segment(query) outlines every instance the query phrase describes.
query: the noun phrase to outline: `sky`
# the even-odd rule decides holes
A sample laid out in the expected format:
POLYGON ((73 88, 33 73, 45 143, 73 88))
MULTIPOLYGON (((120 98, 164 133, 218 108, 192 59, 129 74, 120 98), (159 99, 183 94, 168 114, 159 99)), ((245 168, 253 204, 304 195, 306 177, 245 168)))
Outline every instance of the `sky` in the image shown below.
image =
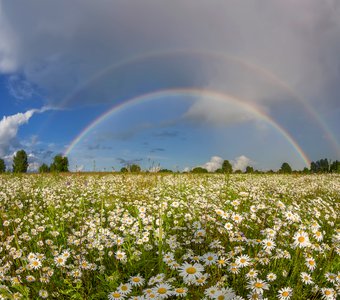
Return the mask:
POLYGON ((123 0, 62 0, 0 1, 0 155, 10 169, 15 152, 23 148, 29 155, 29 171, 35 171, 43 163, 49 164, 58 153, 69 157, 71 170, 94 171, 111 171, 136 163, 149 170, 164 168, 181 171, 201 166, 213 171, 220 167, 224 159, 228 159, 235 169, 243 170, 249 165, 260 170, 279 169, 283 162, 287 162, 295 169, 304 169, 312 161, 327 158, 333 161, 340 158, 340 2, 336 0, 281 0, 252 0, 246 1, 224 0, 174 0, 170 1, 148 0, 131 1, 123 0))

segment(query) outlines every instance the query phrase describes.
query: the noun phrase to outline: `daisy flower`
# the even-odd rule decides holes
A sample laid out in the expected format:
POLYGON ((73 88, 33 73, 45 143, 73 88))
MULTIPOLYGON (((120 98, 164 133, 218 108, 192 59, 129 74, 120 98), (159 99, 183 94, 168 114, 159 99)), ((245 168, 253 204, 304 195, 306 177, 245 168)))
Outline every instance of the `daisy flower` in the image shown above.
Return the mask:
POLYGON ((293 244, 295 248, 299 247, 300 248, 304 248, 310 246, 310 243, 308 233, 307 233, 303 231, 299 231, 295 233, 293 238, 294 240, 293 244))
POLYGON ((281 300, 286 300, 291 298, 293 290, 289 287, 284 287, 286 288, 281 288, 278 292, 278 298, 281 300))
POLYGON ((301 272, 300 276, 302 280, 303 283, 308 285, 313 284, 312 278, 311 275, 305 272, 301 272))
POLYGON ((202 276, 202 272, 204 271, 204 266, 198 263, 191 264, 187 263, 185 263, 179 267, 178 270, 180 271, 179 275, 186 279, 190 281, 191 280, 197 279, 198 277, 202 276))
POLYGON ((269 250, 269 251, 274 249, 276 245, 274 241, 271 239, 263 239, 265 240, 261 240, 263 241, 261 242, 265 250, 269 250))
POLYGON ((166 283, 158 283, 153 290, 156 295, 158 298, 163 299, 167 298, 173 294, 172 287, 172 286, 166 283))
POLYGON ((251 280, 247 286, 247 288, 251 289, 252 291, 257 293, 259 294, 263 294, 263 291, 269 289, 269 284, 264 281, 260 279, 255 279, 257 280, 251 280))
POLYGON ((188 289, 184 287, 178 287, 180 288, 176 288, 173 292, 174 295, 181 297, 185 297, 187 294, 188 289))
POLYGON ((306 262, 305 263, 307 267, 308 267, 310 271, 313 271, 316 267, 316 263, 314 259, 312 258, 306 258, 306 262))
POLYGON ((130 293, 132 289, 132 285, 129 283, 122 283, 118 286, 117 291, 120 292, 122 294, 126 295, 130 293))
POLYGON ((138 275, 131 277, 130 276, 129 282, 130 282, 132 286, 140 286, 144 284, 145 280, 138 274, 138 275))
POLYGON ((247 255, 242 255, 238 257, 237 257, 235 261, 238 266, 242 268, 243 267, 249 266, 251 264, 250 257, 247 255))
POLYGON ((266 278, 268 278, 266 279, 271 282, 275 280, 276 280, 277 276, 277 275, 271 272, 272 273, 268 273, 266 278))
POLYGON ((322 288, 321 290, 322 294, 322 298, 326 300, 336 300, 336 294, 334 289, 332 288, 322 288))
POLYGON ((125 297, 125 295, 117 291, 113 292, 112 292, 108 294, 108 299, 111 300, 124 299, 125 297))

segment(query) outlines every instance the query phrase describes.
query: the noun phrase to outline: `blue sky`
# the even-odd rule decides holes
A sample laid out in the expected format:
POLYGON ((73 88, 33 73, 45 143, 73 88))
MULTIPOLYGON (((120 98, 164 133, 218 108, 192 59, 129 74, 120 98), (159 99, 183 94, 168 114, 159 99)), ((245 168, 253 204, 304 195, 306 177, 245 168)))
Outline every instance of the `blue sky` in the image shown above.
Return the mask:
POLYGON ((13 155, 19 148, 29 152, 30 170, 34 171, 43 162, 50 163, 56 154, 65 152, 79 134, 103 114, 119 104, 120 108, 87 132, 68 154, 72 169, 91 170, 116 170, 127 164, 137 163, 147 170, 156 166, 181 170, 201 165, 212 171, 221 165, 223 158, 232 161, 235 169, 244 169, 248 164, 258 169, 278 169, 285 160, 296 169, 303 169, 307 158, 314 161, 326 157, 332 160, 339 159, 340 121, 340 6, 337 1, 249 1, 245 2, 225 1, 164 1, 144 0, 136 2, 122 1, 40 1, 25 2, 14 0, 0 2, 0 154, 10 168, 13 155), (131 105, 123 105, 136 97, 142 100, 131 105))

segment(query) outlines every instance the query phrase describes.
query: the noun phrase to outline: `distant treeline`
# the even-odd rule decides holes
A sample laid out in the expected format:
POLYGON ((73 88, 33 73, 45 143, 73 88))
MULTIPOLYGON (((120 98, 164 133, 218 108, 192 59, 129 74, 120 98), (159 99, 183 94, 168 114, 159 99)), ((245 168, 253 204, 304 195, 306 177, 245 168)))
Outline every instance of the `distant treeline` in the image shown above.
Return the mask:
MULTIPOLYGON (((297 173, 301 174, 322 173, 340 173, 340 160, 332 161, 326 158, 311 162, 310 168, 305 167, 303 170, 293 170, 287 162, 282 163, 281 168, 277 171, 270 170, 268 171, 255 170, 253 166, 246 166, 245 171, 239 170, 233 170, 232 164, 228 160, 224 160, 221 167, 213 172, 210 172, 206 169, 202 167, 196 167, 189 171, 183 172, 181 173, 226 173, 230 174, 233 173, 237 174, 242 173, 256 173, 260 174, 267 173, 277 173, 284 174, 297 173)), ((60 154, 54 157, 53 162, 49 165, 43 163, 38 170, 39 173, 57 172, 69 172, 69 163, 68 158, 60 154)), ((19 151, 17 151, 13 159, 12 170, 13 173, 26 173, 29 166, 27 154, 23 149, 19 151)), ((121 168, 119 172, 124 173, 156 172, 161 173, 170 173, 175 172, 169 169, 155 168, 151 170, 142 170, 140 166, 136 164, 132 164, 121 168)), ((0 158, 0 173, 6 172, 6 167, 5 161, 0 158)), ((8 169, 7 172, 11 172, 8 169)))

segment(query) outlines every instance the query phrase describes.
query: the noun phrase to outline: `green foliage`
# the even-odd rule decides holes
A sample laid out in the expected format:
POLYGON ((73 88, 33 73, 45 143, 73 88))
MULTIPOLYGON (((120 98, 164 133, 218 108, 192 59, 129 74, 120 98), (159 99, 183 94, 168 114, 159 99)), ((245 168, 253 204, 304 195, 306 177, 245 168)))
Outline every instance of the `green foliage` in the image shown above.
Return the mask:
POLYGON ((23 150, 19 150, 16 154, 13 159, 13 173, 26 173, 28 168, 28 160, 26 152, 23 150))
POLYGON ((129 171, 126 167, 122 167, 120 170, 120 172, 125 173, 129 172, 129 171))
POLYGON ((200 167, 197 167, 193 168, 191 172, 194 173, 208 173, 208 170, 204 168, 200 167))
POLYGON ((337 160, 333 162, 332 163, 330 167, 330 172, 333 173, 340 173, 340 161, 337 160))
POLYGON ((160 168, 159 173, 173 173, 173 171, 168 169, 161 169, 160 168))
POLYGON ((50 169, 47 164, 43 163, 39 168, 39 173, 46 173, 50 172, 50 169))
POLYGON ((6 167, 5 162, 4 160, 0 158, 0 173, 4 173, 6 171, 6 167))
POLYGON ((231 163, 227 160, 224 160, 223 164, 222 165, 222 172, 225 173, 232 173, 233 171, 231 163))
POLYGON ((321 159, 315 162, 311 162, 311 168, 310 166, 311 173, 325 173, 329 172, 330 168, 329 169, 329 164, 328 159, 324 158, 326 159, 321 159))
POLYGON ((288 174, 292 173, 292 169, 290 165, 286 162, 284 162, 281 167, 279 171, 279 172, 284 174, 288 174))
POLYGON ((245 172, 246 173, 254 173, 254 168, 251 166, 247 166, 245 172))
POLYGON ((136 164, 132 164, 130 167, 130 172, 137 173, 141 171, 141 167, 140 166, 136 164))
POLYGON ((50 171, 53 172, 69 172, 68 165, 69 165, 68 158, 63 156, 59 154, 54 157, 54 160, 50 167, 50 171))

